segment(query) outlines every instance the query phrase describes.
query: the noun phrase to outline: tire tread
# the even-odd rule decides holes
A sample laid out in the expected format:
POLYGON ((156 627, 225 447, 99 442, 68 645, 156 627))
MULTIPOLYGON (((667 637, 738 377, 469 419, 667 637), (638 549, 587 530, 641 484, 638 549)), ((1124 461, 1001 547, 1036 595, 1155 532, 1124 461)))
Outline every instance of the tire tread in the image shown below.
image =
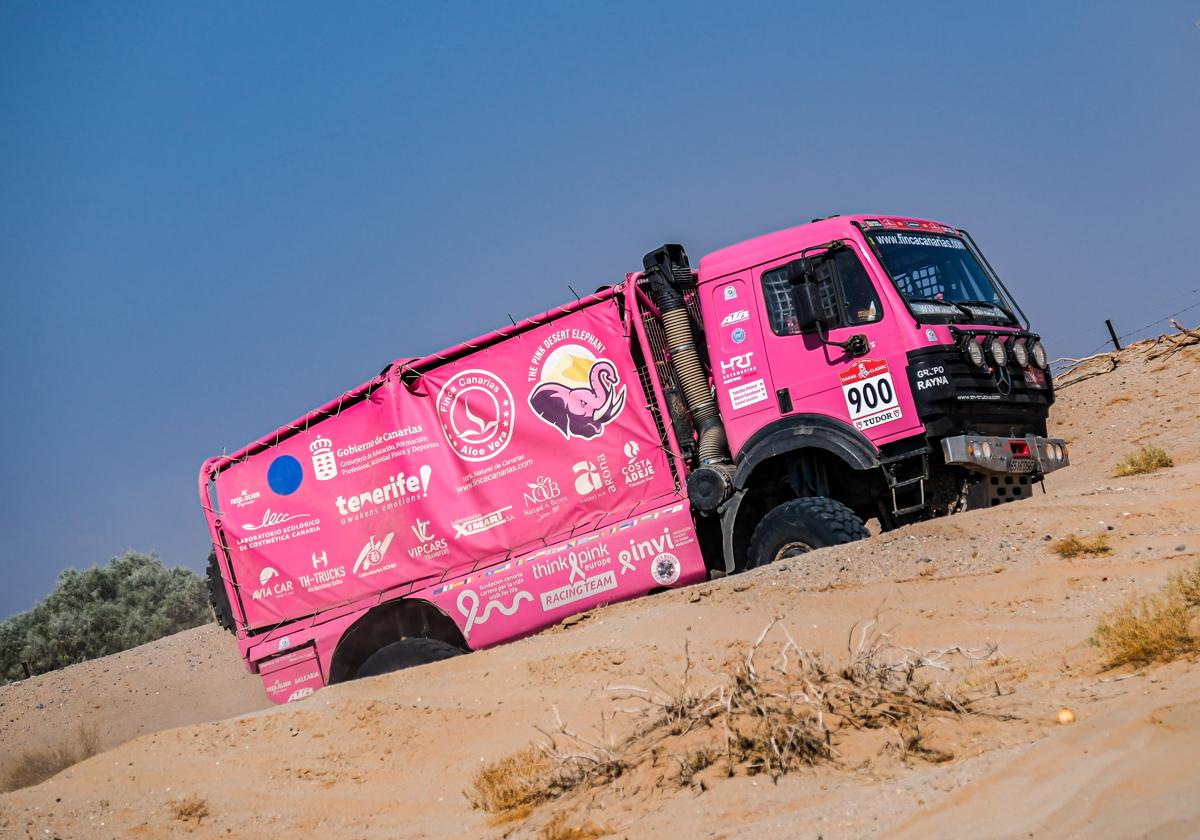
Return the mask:
POLYGON ((747 568, 758 567, 754 561, 755 547, 768 538, 767 534, 780 526, 779 520, 784 516, 820 521, 835 538, 831 545, 845 544, 870 536, 862 520, 849 507, 831 498, 818 496, 795 499, 778 506, 766 515, 755 527, 749 543, 750 555, 747 559, 747 568), (776 515, 778 511, 786 507, 787 513, 776 515))

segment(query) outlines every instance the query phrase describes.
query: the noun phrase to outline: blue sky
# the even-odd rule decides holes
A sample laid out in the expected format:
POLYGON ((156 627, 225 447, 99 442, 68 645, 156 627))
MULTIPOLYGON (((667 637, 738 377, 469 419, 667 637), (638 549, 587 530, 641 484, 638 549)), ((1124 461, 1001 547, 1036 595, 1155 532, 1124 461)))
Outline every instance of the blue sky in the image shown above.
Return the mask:
POLYGON ((692 255, 828 213, 876 212, 930 216, 971 230, 1057 355, 1088 353, 1104 341, 1104 317, 1129 330, 1200 300, 1194 249, 1200 179, 1200 3, 781 4, 501 3, 456 4, 32 3, 0 4, 0 269, 5 315, 0 337, 4 469, 0 489, 0 616, 31 607, 67 566, 86 567, 127 549, 156 550, 169 563, 201 568, 208 549, 195 489, 197 467, 206 456, 238 447, 377 372, 392 358, 425 353, 542 309, 639 267, 641 254, 665 241, 682 241, 692 255))

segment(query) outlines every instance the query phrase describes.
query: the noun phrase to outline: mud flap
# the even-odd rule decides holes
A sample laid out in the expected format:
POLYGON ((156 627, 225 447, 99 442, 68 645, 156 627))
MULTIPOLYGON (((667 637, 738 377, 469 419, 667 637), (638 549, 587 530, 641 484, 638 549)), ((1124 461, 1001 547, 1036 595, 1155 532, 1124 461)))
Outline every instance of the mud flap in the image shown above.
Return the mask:
POLYGON ((279 704, 288 703, 309 696, 324 685, 324 680, 314 645, 307 645, 293 651, 259 662, 259 670, 268 698, 273 702, 279 704))

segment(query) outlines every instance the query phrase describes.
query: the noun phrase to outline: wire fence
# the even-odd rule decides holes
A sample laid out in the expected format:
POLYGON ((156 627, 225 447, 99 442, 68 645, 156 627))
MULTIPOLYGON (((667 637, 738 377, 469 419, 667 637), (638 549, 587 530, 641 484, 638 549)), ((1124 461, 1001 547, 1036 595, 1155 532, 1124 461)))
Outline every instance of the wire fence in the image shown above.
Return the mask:
MULTIPOLYGON (((1170 323, 1170 321, 1187 312, 1200 308, 1200 299, 1185 306, 1148 324, 1130 330, 1117 336, 1118 341, 1122 342, 1131 337, 1138 336, 1155 327, 1170 323)), ((1112 338, 1107 338, 1084 356, 1090 356, 1112 345, 1112 338)), ((1189 294, 1192 298, 1200 294, 1200 288, 1191 290, 1189 294)), ((1190 296, 1184 300, 1190 300, 1190 296)))

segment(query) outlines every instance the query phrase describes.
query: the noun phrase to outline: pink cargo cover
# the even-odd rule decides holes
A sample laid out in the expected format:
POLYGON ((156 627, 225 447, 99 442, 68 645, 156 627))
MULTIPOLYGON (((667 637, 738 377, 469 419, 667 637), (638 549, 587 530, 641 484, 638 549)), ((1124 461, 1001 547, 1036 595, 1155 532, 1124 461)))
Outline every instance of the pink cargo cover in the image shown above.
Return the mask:
MULTIPOLYGON (((408 585, 408 590, 424 588, 634 517, 670 502, 677 487, 630 354, 630 337, 616 297, 609 297, 509 339, 421 372, 395 366, 369 397, 263 451, 223 468, 215 479, 216 520, 232 561, 234 582, 249 628, 269 626, 408 585)), ((461 620, 459 600, 473 591, 487 611, 482 588, 457 593, 445 611, 461 620)), ((488 638, 478 611, 468 630, 473 648, 488 638)))

